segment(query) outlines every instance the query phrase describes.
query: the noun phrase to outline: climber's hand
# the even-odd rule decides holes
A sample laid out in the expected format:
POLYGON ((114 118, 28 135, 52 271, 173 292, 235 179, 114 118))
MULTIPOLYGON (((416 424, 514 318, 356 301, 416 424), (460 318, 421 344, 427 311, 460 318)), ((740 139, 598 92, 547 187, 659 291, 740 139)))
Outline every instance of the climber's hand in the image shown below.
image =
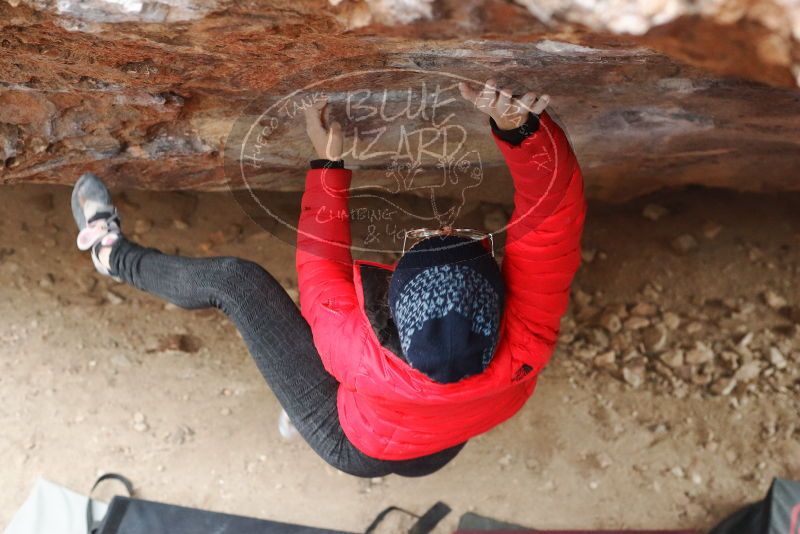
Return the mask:
POLYGON ((495 80, 489 79, 480 91, 474 90, 465 83, 459 83, 459 89, 463 98, 475 105, 477 109, 492 117, 500 130, 510 130, 521 126, 526 123, 529 112, 538 115, 547 107, 550 97, 545 94, 538 97, 535 92, 528 92, 520 97, 514 97, 511 90, 507 88, 498 89, 495 80))
POLYGON ((324 118, 327 107, 327 98, 323 97, 314 101, 312 104, 304 109, 304 113, 306 122, 306 131, 310 139, 319 158, 335 161, 342 159, 343 145, 343 141, 342 128, 340 123, 335 121, 331 123, 329 128, 325 129, 324 118))

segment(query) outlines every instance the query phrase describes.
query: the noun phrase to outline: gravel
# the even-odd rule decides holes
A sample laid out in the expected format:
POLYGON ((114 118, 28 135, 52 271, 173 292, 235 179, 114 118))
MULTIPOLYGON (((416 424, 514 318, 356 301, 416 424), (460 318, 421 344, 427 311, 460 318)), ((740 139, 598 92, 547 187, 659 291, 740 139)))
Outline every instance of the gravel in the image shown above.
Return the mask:
POLYGON ((602 294, 575 288, 570 312, 562 323, 561 346, 572 357, 568 364, 589 376, 599 373, 608 374, 632 389, 649 390, 681 397, 688 395, 747 397, 776 391, 800 393, 800 326, 786 313, 787 303, 777 292, 765 291, 752 300, 741 298, 705 299, 668 305, 668 296, 653 283, 636 293, 640 297, 630 302, 604 302, 602 294), (755 317, 766 318, 779 323, 779 327, 751 329, 755 317))

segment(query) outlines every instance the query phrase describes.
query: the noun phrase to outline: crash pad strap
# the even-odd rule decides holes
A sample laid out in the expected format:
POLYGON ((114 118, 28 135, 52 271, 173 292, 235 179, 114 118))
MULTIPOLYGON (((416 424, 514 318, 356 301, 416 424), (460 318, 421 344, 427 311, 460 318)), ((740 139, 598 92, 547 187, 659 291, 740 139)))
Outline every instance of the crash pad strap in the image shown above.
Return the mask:
POLYGON ((93 485, 89 493, 87 504, 87 534, 94 534, 99 528, 102 521, 94 521, 92 494, 99 484, 107 480, 116 480, 122 483, 126 490, 129 497, 133 496, 134 490, 132 482, 127 478, 122 475, 114 473, 105 473, 98 478, 93 485))
POLYGON ((388 514, 394 511, 398 511, 417 518, 417 520, 408 531, 408 534, 429 534, 443 518, 449 514, 451 509, 446 503, 439 501, 421 516, 415 514, 400 507, 392 506, 385 509, 378 514, 375 519, 365 531, 365 534, 372 534, 388 514))
POLYGON ((409 534, 427 534, 432 531, 441 520, 450 513, 451 508, 440 500, 426 512, 418 520, 409 530, 409 534))

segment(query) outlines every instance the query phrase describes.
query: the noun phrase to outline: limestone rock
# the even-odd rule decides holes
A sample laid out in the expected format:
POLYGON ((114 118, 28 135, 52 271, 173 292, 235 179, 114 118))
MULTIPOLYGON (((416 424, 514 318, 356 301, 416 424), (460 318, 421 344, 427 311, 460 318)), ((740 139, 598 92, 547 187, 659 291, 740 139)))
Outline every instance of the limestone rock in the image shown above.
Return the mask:
MULTIPOLYGON (((559 0, 520 0, 515 4, 496 0, 314 1, 240 3, 233 0, 186 0, 127 2, 92 0, 0 0, 0 183, 45 182, 70 184, 87 169, 102 175, 112 186, 163 190, 244 188, 232 171, 244 165, 234 144, 226 143, 236 124, 248 124, 266 136, 269 126, 258 122, 266 104, 317 82, 339 106, 368 88, 365 104, 379 105, 385 90, 390 103, 401 104, 408 88, 421 91, 421 79, 444 73, 481 82, 491 75, 519 90, 528 88, 553 94, 551 114, 563 123, 585 172, 587 196, 620 201, 665 187, 699 184, 745 190, 800 189, 796 171, 798 101, 790 68, 797 60, 797 4, 771 0, 643 2, 628 0, 611 9, 609 0, 580 4, 559 0), (331 81, 332 76, 370 69, 380 71, 368 79, 348 76, 331 81), (527 88, 534 71, 537 85, 527 88)), ((269 149, 252 157, 264 159, 248 185, 257 190, 300 191, 311 150, 301 124, 292 122, 269 149)), ((470 198, 510 204, 512 190, 507 172, 479 113, 451 104, 467 136, 466 147, 480 154, 482 167, 493 178, 470 198)), ((386 159, 347 158, 361 179, 387 187, 386 159)), ((442 172, 434 163, 420 168, 423 179, 437 179, 442 172)), ((359 140, 365 145, 371 142, 363 132, 378 124, 364 121, 359 140)), ((417 118, 404 121, 408 131, 426 126, 417 118)), ((354 120, 345 132, 356 140, 354 120)))
POLYGON ((642 317, 638 316, 634 316, 627 319, 624 323, 624 327, 628 330, 639 330, 647 327, 650 323, 649 319, 642 317))
POLYGON ((623 368, 623 378, 631 387, 636 388, 641 387, 645 380, 646 369, 644 365, 639 363, 634 363, 623 368))
POLYGON ((754 361, 743 364, 735 374, 735 379, 742 382, 749 382, 753 380, 759 376, 761 370, 759 362, 754 361))
POLYGON ((622 323, 619 316, 615 313, 611 311, 605 311, 601 316, 599 321, 601 326, 606 329, 609 333, 613 334, 619 332, 622 327, 622 323))
POLYGON ((681 323, 681 319, 679 315, 673 312, 665 312, 662 317, 663 323, 669 330, 677 330, 681 323))
POLYGON ((664 325, 658 324, 645 329, 642 334, 642 340, 648 352, 660 352, 665 349, 668 339, 668 333, 666 328, 664 325))
POLYGON ((787 368, 787 361, 786 359, 779 349, 775 347, 770 347, 769 357, 770 363, 777 369, 781 370, 787 368))
POLYGON ((789 70, 800 84, 800 55, 797 50, 800 40, 800 3, 769 0, 675 0, 667 2, 654 0, 598 0, 591 2, 577 3, 566 0, 517 0, 542 20, 550 21, 556 18, 562 18, 582 24, 594 29, 634 35, 650 34, 650 42, 675 52, 683 47, 684 53, 694 53, 696 61, 700 56, 707 62, 711 61, 712 51, 689 50, 686 41, 693 41, 695 45, 705 39, 697 34, 703 28, 715 28, 721 41, 731 38, 740 42, 746 39, 742 36, 733 37, 735 25, 746 25, 757 28, 752 38, 757 39, 751 52, 754 60, 789 70), (659 31, 658 27, 666 24, 666 29, 659 31), (690 34, 697 37, 686 39, 690 34), (686 26, 694 26, 693 31, 686 26))
POLYGON ((785 307, 787 303, 786 299, 772 290, 770 290, 763 293, 765 302, 772 308, 775 309, 779 309, 785 307))
POLYGON ((630 311, 631 315, 637 316, 648 317, 652 317, 658 313, 658 308, 654 304, 646 302, 638 302, 630 311))
MULTIPOLYGON (((668 2, 656 0, 598 0, 578 3, 568 0, 515 0, 541 21, 551 26, 568 22, 582 25, 596 31, 642 36, 649 45, 728 73, 749 73, 765 80, 800 83, 800 7, 797 2, 773 0, 673 0, 668 2), (721 60, 726 54, 713 49, 739 44, 738 55, 747 54, 747 58, 721 60), (749 50, 742 45, 749 41, 754 42, 749 50), (719 37, 715 40, 705 34, 713 34, 719 37), (702 42, 709 45, 702 49, 702 42)), ((393 24, 423 20, 432 18, 431 0, 405 0, 401 2, 386 0, 328 0, 331 4, 337 6, 350 27, 359 27, 374 22, 393 24)))
POLYGON ((727 396, 733 391, 737 384, 737 380, 734 378, 729 378, 723 377, 714 382, 711 386, 710 389, 713 394, 723 396, 727 396))
POLYGON ((682 350, 678 349, 674 349, 663 353, 660 357, 661 361, 671 368, 676 369, 681 367, 684 363, 684 354, 682 350))
POLYGON ((707 346, 701 342, 698 341, 693 349, 689 350, 685 355, 686 362, 692 365, 697 365, 713 361, 714 357, 714 352, 707 346))
POLYGON ((599 367, 608 368, 613 368, 615 364, 616 360, 616 352, 612 350, 603 353, 599 355, 594 358, 594 364, 599 367))

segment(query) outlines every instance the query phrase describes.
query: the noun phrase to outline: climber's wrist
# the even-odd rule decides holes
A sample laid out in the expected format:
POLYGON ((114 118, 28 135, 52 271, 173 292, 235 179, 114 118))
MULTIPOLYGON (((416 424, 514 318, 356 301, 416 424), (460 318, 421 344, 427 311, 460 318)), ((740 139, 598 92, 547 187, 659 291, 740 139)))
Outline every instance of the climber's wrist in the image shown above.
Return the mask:
POLYGON ((313 169, 329 168, 342 169, 344 168, 344 161, 341 159, 335 160, 331 160, 323 158, 318 159, 310 160, 310 168, 313 169))
POLYGON ((529 112, 527 119, 523 124, 515 128, 509 129, 501 129, 493 118, 490 116, 490 125, 495 136, 504 141, 512 145, 517 146, 521 144, 525 139, 536 132, 539 127, 539 116, 529 112))

